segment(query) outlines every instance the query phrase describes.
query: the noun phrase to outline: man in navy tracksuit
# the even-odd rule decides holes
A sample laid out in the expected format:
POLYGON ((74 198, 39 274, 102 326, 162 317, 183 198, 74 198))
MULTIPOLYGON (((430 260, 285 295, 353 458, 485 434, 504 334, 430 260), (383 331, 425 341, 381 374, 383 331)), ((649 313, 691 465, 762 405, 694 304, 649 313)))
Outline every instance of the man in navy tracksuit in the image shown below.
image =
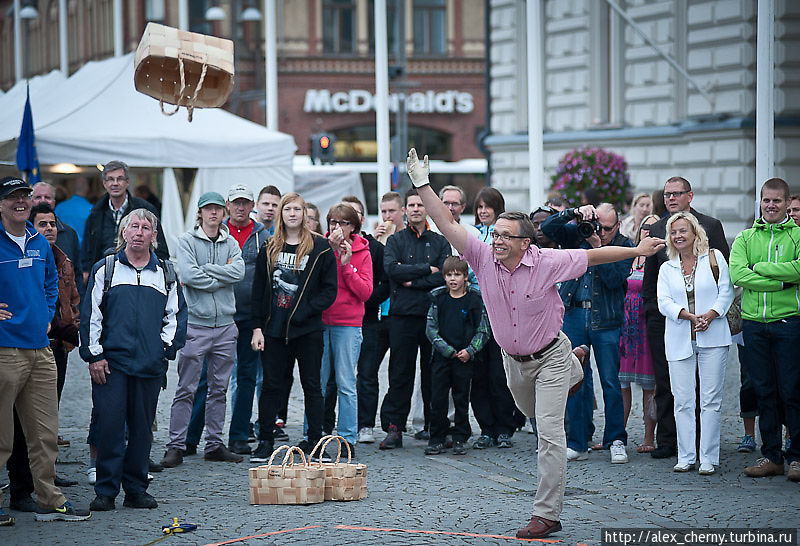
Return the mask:
POLYGON ((89 507, 96 511, 113 510, 120 486, 126 490, 124 506, 134 508, 156 508, 159 504, 147 493, 149 457, 152 440, 151 431, 163 375, 166 371, 167 363, 186 342, 187 311, 177 282, 166 263, 158 260, 154 252, 158 221, 153 212, 140 208, 132 211, 122 219, 120 226, 124 244, 111 259, 100 260, 93 267, 82 306, 80 336, 80 355, 88 363, 92 382, 92 397, 96 419, 97 462, 96 497, 89 507))
MULTIPOLYGON (((58 276, 52 250, 47 240, 27 221, 32 204, 30 187, 23 180, 13 177, 0 179, 0 470, 11 454, 14 437, 13 412, 15 407, 25 435, 39 510, 35 516, 37 520, 87 520, 90 515, 87 511, 74 509, 54 484, 58 426, 57 371, 47 334, 54 315, 58 291, 58 276)), ((0 509, 0 526, 13 525, 15 520, 0 509)))

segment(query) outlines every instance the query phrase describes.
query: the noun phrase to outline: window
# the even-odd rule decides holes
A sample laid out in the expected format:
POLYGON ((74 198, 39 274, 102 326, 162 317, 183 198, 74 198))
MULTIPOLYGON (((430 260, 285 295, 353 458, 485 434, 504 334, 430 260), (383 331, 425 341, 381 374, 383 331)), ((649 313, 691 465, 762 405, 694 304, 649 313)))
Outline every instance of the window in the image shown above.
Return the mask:
POLYGON ((206 20, 205 17, 206 10, 211 6, 210 0, 189 0, 189 31, 205 34, 212 34, 213 28, 211 22, 206 20))
MULTIPOLYGON (((375 161, 377 157, 376 130, 375 125, 367 125, 338 129, 333 131, 336 137, 335 151, 337 161, 375 161)), ((423 150, 433 159, 450 161, 452 156, 451 143, 451 134, 433 129, 414 126, 408 126, 408 147, 415 147, 423 150)), ((396 126, 392 115, 392 135, 394 136, 396 126)))
POLYGON ((414 8, 413 15, 414 51, 415 55, 444 55, 446 51, 446 35, 445 0, 414 0, 414 8))
POLYGON ((355 17, 356 13, 354 0, 323 0, 323 53, 330 54, 353 54, 356 50, 355 44, 356 28, 355 17))

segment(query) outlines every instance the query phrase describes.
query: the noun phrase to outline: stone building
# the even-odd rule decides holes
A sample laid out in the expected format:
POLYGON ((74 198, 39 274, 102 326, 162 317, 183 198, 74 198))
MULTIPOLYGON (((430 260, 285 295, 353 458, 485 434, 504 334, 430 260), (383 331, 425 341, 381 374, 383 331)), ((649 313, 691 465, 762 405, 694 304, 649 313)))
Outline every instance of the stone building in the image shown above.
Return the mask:
MULTIPOLYGON (((629 0, 616 2, 712 97, 712 104, 636 33, 604 0, 544 0, 542 17, 543 81, 544 169, 550 177, 564 152, 584 145, 601 146, 626 156, 635 191, 651 191, 661 187, 669 176, 682 175, 694 185, 696 209, 723 219, 730 238, 753 220, 755 175, 756 38, 756 0, 629 0)), ((490 71, 491 135, 484 141, 490 150, 491 183, 524 209, 528 203, 526 40, 526 6, 523 0, 490 0, 490 71)), ((786 179, 795 191, 800 187, 800 2, 777 0, 775 20, 775 174, 786 179)))

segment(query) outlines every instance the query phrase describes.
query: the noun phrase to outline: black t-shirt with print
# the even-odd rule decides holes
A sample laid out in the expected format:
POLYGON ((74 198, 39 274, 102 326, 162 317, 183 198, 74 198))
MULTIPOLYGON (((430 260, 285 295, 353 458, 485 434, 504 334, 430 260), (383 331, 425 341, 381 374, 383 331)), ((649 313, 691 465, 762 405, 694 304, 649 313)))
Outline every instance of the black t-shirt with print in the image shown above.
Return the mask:
POLYGON ((286 328, 297 294, 302 273, 308 264, 309 256, 305 256, 297 268, 295 268, 297 245, 286 244, 278 256, 271 279, 272 287, 271 317, 266 334, 271 337, 281 338, 286 335, 286 328))

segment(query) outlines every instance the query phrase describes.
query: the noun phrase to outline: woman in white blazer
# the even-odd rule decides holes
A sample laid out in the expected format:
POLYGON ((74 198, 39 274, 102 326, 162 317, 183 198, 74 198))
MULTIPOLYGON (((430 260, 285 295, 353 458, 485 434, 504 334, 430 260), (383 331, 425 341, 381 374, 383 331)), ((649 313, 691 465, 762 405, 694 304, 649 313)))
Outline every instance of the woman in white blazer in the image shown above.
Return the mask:
POLYGON ((659 311, 666 317, 665 336, 666 357, 668 361, 678 441, 678 461, 673 470, 677 472, 685 472, 693 469, 697 458, 695 412, 696 370, 700 379, 701 431, 699 459, 700 463, 699 474, 712 475, 719 462, 720 432, 722 392, 728 352, 731 339, 726 313, 733 300, 734 294, 727 263, 720 251, 709 248, 706 232, 690 212, 680 212, 670 218, 666 225, 668 261, 660 267, 657 289, 659 311), (718 268, 718 282, 714 277, 709 251, 714 252, 718 268))

